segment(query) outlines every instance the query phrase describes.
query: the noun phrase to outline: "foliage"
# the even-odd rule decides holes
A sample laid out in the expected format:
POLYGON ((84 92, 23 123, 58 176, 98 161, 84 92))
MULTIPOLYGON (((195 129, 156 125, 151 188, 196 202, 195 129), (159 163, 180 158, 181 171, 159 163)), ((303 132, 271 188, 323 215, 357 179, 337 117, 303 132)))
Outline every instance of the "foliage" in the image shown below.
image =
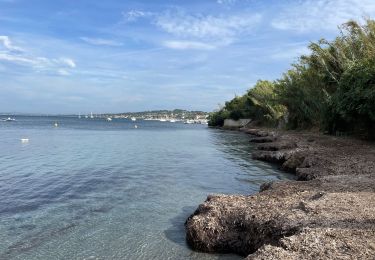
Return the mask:
POLYGON ((334 41, 328 41, 323 39, 318 42, 309 44, 310 54, 301 56, 296 64, 279 79, 274 82, 264 81, 258 81, 255 86, 244 95, 227 102, 221 110, 211 115, 211 125, 222 124, 226 118, 235 119, 249 117, 263 124, 275 124, 286 114, 288 118, 288 127, 293 129, 300 128, 318 127, 333 134, 339 131, 351 133, 358 133, 370 137, 375 136, 375 21, 368 19, 364 25, 351 21, 341 26, 340 34, 334 41))
POLYGON ((277 95, 275 91, 275 84, 272 82, 259 80, 253 88, 249 90, 246 94, 240 97, 237 96, 233 99, 225 103, 225 107, 209 116, 209 125, 216 126, 222 126, 226 118, 237 120, 241 118, 249 118, 254 119, 264 124, 275 124, 279 118, 285 113, 285 107, 277 101, 277 95))

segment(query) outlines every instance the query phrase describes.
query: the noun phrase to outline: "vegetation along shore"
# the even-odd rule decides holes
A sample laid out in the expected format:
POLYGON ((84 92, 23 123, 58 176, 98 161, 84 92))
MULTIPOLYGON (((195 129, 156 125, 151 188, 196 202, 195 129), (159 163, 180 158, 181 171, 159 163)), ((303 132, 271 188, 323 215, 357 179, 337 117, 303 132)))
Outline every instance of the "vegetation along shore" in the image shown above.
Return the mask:
POLYGON ((194 249, 207 252, 230 252, 239 254, 251 259, 373 259, 375 252, 375 145, 373 141, 375 137, 375 21, 367 20, 364 26, 352 21, 342 25, 340 35, 333 41, 322 40, 309 46, 311 53, 300 58, 282 78, 273 82, 267 81, 260 81, 243 96, 236 97, 210 116, 210 125, 222 127, 226 119, 248 118, 253 120, 240 130, 250 135, 249 141, 257 145, 251 158, 279 164, 283 170, 295 173, 297 180, 266 183, 261 186, 258 194, 248 196, 230 195, 210 195, 186 221, 187 242, 194 249))

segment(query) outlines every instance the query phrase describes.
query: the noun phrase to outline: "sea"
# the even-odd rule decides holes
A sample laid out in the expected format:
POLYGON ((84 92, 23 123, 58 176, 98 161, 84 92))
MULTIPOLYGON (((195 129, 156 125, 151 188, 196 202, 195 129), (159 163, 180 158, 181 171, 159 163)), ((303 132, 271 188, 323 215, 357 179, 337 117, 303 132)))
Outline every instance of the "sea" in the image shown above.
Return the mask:
POLYGON ((261 184, 267 181, 289 179, 293 177, 280 171, 273 165, 251 159, 251 152, 255 147, 249 143, 249 136, 240 132, 211 129, 204 125, 124 119, 114 119, 110 121, 100 118, 86 118, 55 116, 15 116, 16 121, 0 121, 0 259, 142 259, 242 259, 235 255, 208 254, 193 251, 186 245, 184 222, 206 198, 210 194, 252 194, 258 191, 261 184))

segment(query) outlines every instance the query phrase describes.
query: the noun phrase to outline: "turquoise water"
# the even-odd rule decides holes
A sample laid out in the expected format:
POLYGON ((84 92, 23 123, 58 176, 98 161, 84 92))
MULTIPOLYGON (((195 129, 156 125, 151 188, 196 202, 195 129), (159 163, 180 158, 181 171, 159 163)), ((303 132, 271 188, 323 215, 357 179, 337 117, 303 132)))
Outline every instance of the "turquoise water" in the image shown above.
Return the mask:
POLYGON ((284 179, 289 177, 266 163, 250 160, 251 147, 245 134, 209 129, 205 126, 148 121, 137 121, 138 129, 134 129, 134 122, 125 119, 108 122, 102 119, 83 119, 63 117, 17 117, 17 122, 0 122, 0 259, 239 259, 232 255, 215 255, 192 252, 185 243, 184 221, 210 193, 247 194, 257 192, 260 184, 267 180, 284 179), (21 143, 20 138, 29 138, 29 143, 21 143), (56 120, 59 124, 58 128, 52 127, 56 120))

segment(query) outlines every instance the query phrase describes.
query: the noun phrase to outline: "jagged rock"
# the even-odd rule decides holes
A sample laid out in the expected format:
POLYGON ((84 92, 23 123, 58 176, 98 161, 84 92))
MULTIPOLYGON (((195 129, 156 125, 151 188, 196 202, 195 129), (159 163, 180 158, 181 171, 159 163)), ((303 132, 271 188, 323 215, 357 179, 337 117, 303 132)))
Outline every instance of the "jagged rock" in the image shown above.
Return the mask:
POLYGON ((287 160, 283 162, 282 166, 281 167, 282 170, 290 172, 296 172, 296 169, 302 165, 305 159, 306 155, 305 153, 301 152, 294 152, 296 153, 291 153, 287 160))
POLYGON ((281 151, 254 151, 252 154, 252 158, 258 160, 274 163, 278 163, 281 164, 285 162, 294 152, 295 151, 283 150, 281 151))

